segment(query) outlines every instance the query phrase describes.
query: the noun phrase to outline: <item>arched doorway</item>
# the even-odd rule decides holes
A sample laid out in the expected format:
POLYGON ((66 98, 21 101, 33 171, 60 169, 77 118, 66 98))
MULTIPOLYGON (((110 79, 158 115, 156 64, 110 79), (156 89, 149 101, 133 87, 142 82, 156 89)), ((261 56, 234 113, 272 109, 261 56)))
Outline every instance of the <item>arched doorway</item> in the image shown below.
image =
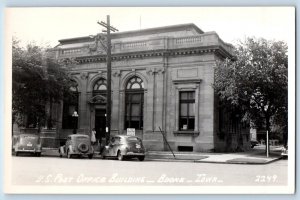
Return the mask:
POLYGON ((96 131, 96 138, 99 142, 100 144, 104 144, 105 142, 106 114, 106 97, 107 83, 105 79, 101 78, 94 84, 93 89, 93 96, 90 102, 94 105, 94 115, 95 113, 94 127, 96 131))

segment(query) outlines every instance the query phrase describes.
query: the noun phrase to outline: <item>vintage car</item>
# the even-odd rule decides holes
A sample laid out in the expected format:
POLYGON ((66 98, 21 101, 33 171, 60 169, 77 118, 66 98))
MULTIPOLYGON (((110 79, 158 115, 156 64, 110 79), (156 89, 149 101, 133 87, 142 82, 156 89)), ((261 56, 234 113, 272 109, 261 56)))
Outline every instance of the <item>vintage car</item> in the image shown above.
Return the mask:
POLYGON ((123 160, 126 158, 138 158, 138 160, 143 161, 145 158, 145 149, 144 147, 141 139, 135 136, 121 135, 111 136, 111 138, 108 146, 105 146, 101 154, 103 159, 107 157, 115 157, 119 160, 123 160))
POLYGON ((32 154, 36 156, 41 156, 42 150, 41 141, 39 136, 34 134, 21 134, 19 135, 14 137, 13 140, 13 151, 14 151, 16 156, 20 155, 20 153, 28 153, 32 154))
POLYGON ((58 151, 59 151, 59 153, 60 157, 67 156, 65 157, 70 158, 74 156, 89 156, 87 157, 91 159, 93 158, 94 150, 91 144, 91 141, 89 136, 88 135, 80 134, 73 134, 68 136, 66 141, 65 145, 61 146, 58 151))

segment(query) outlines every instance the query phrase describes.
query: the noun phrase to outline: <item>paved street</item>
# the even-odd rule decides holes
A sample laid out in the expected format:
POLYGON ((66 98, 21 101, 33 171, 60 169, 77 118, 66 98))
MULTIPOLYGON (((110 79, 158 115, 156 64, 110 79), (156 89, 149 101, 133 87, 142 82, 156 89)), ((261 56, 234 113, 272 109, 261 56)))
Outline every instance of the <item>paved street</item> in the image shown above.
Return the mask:
POLYGON ((260 165, 230 164, 200 163, 177 161, 179 162, 146 161, 141 162, 136 160, 121 161, 115 160, 104 160, 97 158, 91 160, 86 158, 80 159, 71 159, 55 157, 32 157, 26 156, 18 157, 12 156, 12 184, 15 185, 106 185, 144 185, 148 186, 155 185, 167 185, 171 186, 176 185, 196 186, 203 185, 209 186, 230 185, 248 186, 269 185, 287 185, 287 160, 280 160, 267 164, 260 165))

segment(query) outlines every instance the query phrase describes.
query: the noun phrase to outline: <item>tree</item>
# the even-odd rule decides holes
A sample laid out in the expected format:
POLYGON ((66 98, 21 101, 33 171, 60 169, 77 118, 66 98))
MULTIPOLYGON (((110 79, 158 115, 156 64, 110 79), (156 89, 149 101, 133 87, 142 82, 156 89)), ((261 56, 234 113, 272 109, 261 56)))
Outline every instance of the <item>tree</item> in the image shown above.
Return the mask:
POLYGON ((221 100, 235 106, 236 107, 243 112, 244 118, 251 120, 256 127, 263 123, 266 129, 266 130, 270 132, 271 126, 279 122, 281 126, 287 126, 287 110, 288 106, 287 102, 288 82, 288 67, 287 44, 281 41, 272 41, 261 38, 247 38, 244 42, 240 42, 235 49, 235 59, 226 59, 217 63, 215 70, 215 79, 214 88, 221 100))
POLYGON ((62 99, 64 94, 67 94, 72 83, 71 78, 64 67, 61 64, 55 60, 51 54, 51 51, 47 51, 47 49, 40 47, 34 44, 30 44, 25 48, 21 48, 17 39, 13 39, 12 56, 12 119, 14 123, 25 125, 23 120, 17 116, 26 116, 32 120, 39 131, 41 127, 47 123, 50 128, 51 127, 52 121, 51 111, 49 116, 46 114, 45 109, 47 102, 51 107, 53 103, 58 102, 62 99))

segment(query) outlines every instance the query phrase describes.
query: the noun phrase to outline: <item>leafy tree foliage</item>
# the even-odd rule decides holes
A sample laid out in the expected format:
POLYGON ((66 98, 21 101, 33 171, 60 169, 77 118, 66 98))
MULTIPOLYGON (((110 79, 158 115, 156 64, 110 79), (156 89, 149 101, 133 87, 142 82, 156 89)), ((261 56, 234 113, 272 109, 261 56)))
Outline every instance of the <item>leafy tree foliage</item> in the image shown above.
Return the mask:
POLYGON ((238 108, 243 111, 244 119, 250 119, 256 127, 264 126, 269 132, 272 125, 276 124, 286 128, 287 124, 287 110, 288 106, 287 102, 288 84, 288 67, 287 44, 281 41, 271 41, 261 38, 248 38, 243 42, 241 42, 236 46, 235 59, 228 59, 218 62, 215 71, 215 81, 214 86, 215 90, 222 100, 238 108))
POLYGON ((24 122, 20 116, 26 116, 34 120, 39 128, 46 123, 51 127, 52 118, 51 115, 47 116, 45 111, 46 103, 52 105, 52 103, 58 102, 63 99, 64 94, 68 94, 72 83, 71 78, 64 67, 54 59, 50 51, 34 44, 30 44, 25 48, 20 47, 19 40, 13 39, 12 56, 12 105, 13 123, 16 122, 25 126, 24 122))

